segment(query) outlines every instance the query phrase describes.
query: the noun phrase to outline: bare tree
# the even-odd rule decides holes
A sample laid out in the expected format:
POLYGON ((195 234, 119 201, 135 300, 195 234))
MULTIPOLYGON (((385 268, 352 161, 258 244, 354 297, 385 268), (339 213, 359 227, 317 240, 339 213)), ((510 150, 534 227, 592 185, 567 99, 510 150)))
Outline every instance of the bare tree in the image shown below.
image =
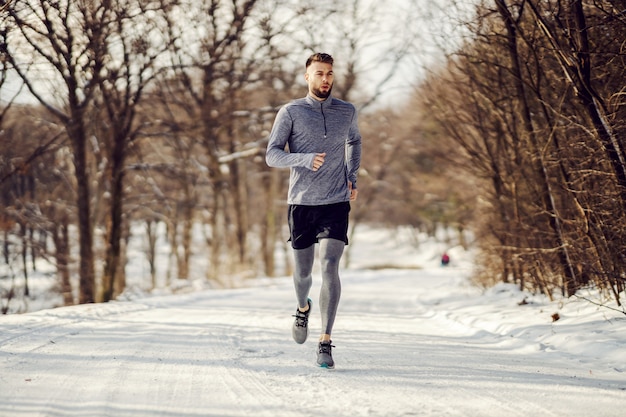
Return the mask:
POLYGON ((478 226, 480 240, 492 271, 500 269, 502 278, 552 294, 557 287, 567 296, 592 281, 602 289, 611 289, 618 303, 624 261, 615 244, 623 235, 622 227, 609 227, 606 215, 614 219, 624 218, 622 195, 620 122, 623 106, 613 99, 624 87, 618 80, 624 73, 623 66, 615 65, 615 57, 620 56, 619 47, 605 39, 623 38, 623 26, 607 2, 562 2, 504 1, 482 2, 476 10, 475 20, 467 26, 473 35, 449 60, 446 69, 431 78, 422 90, 424 106, 450 142, 450 149, 482 185, 481 194, 489 214, 478 226), (604 104, 613 100, 613 107, 604 104))
POLYGON ((607 158, 611 163, 622 192, 622 201, 626 203, 626 154, 623 147, 613 129, 611 121, 607 114, 607 106, 604 98, 594 87, 592 54, 589 36, 590 30, 584 10, 582 0, 574 0, 565 2, 557 1, 558 10, 562 10, 563 16, 559 16, 552 23, 548 23, 542 12, 534 2, 528 0, 528 5, 538 25, 547 39, 568 83, 572 86, 588 114, 594 128, 607 153, 607 158))
MULTIPOLYGON (((55 193, 59 184, 57 173, 62 169, 60 164, 56 164, 56 155, 63 147, 63 142, 59 139, 65 137, 57 126, 46 121, 44 117, 46 112, 40 106, 26 105, 14 105, 4 116, 0 138, 4 150, 0 163, 0 221, 4 236, 4 261, 12 276, 12 289, 7 293, 9 298, 21 298, 25 304, 30 295, 30 287, 29 280, 31 273, 36 271, 38 260, 49 259, 56 260, 57 267, 62 268, 62 263, 58 246, 53 253, 47 243, 48 234, 54 232, 61 219, 51 211, 67 196, 64 192, 55 193), (17 288, 15 280, 19 275, 23 280, 23 286, 17 288), (48 168, 55 165, 54 171, 48 168)), ((5 312, 9 311, 7 302, 5 312)), ((69 298, 68 303, 74 302, 69 298)))
MULTIPOLYGON (((200 145, 205 149, 201 159, 196 157, 196 161, 205 167, 210 186, 209 194, 205 196, 209 214, 208 241, 210 248, 210 267, 207 273, 210 278, 218 278, 224 258, 237 259, 233 264, 245 268, 249 260, 247 234, 250 228, 249 216, 247 163, 241 160, 258 152, 260 146, 253 144, 261 138, 248 136, 250 125, 246 119, 256 120, 255 101, 250 98, 255 95, 253 87, 266 79, 261 75, 269 60, 263 55, 269 42, 263 37, 257 37, 255 30, 262 31, 267 22, 262 11, 257 11, 257 0, 229 2, 217 1, 187 4, 188 8, 183 10, 188 14, 183 26, 175 27, 184 43, 178 43, 173 64, 181 88, 173 98, 176 103, 186 103, 178 108, 183 111, 171 115, 175 117, 183 116, 197 124, 200 145)), ((186 217, 190 228, 194 214, 190 211, 186 217)))
POLYGON ((87 167, 88 151, 87 122, 85 114, 97 88, 97 66, 91 56, 90 43, 83 23, 79 17, 79 7, 92 2, 82 1, 13 0, 6 8, 10 25, 2 37, 1 42, 5 57, 33 96, 64 125, 72 146, 77 189, 76 198, 78 217, 80 254, 80 303, 95 302, 95 278, 93 244, 93 229, 91 221, 91 208, 90 175, 87 167))
POLYGON ((172 39, 169 35, 170 22, 168 12, 177 1, 165 0, 145 4, 140 1, 125 0, 103 2, 96 7, 93 2, 90 8, 83 9, 86 27, 90 29, 91 51, 99 71, 97 75, 99 91, 96 101, 97 107, 103 109, 103 142, 107 153, 105 182, 110 185, 108 202, 110 206, 107 224, 105 264, 103 278, 103 298, 106 302, 124 290, 125 284, 123 254, 122 248, 123 238, 124 178, 129 147, 140 132, 137 110, 144 92, 150 83, 160 72, 159 61, 172 44, 172 39))

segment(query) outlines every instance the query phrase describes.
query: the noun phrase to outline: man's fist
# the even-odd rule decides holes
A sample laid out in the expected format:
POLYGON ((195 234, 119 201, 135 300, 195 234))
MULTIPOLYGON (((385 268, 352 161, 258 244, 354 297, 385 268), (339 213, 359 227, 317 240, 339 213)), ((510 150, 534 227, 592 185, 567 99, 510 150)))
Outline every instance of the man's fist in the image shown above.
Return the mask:
POLYGON ((312 166, 313 171, 317 171, 324 163, 326 153, 317 153, 314 158, 313 163, 313 168, 312 166))

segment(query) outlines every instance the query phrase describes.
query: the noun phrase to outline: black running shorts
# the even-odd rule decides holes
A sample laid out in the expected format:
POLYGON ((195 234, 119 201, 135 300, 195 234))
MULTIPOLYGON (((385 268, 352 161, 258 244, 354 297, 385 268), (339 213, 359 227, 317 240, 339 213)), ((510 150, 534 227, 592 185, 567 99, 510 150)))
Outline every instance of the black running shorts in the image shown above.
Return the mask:
POLYGON ((290 231, 290 240, 291 244, 294 249, 305 249, 325 238, 330 238, 342 241, 348 245, 348 221, 350 209, 350 202, 343 202, 334 204, 316 206, 294 205, 289 205, 288 210, 288 220, 290 231))

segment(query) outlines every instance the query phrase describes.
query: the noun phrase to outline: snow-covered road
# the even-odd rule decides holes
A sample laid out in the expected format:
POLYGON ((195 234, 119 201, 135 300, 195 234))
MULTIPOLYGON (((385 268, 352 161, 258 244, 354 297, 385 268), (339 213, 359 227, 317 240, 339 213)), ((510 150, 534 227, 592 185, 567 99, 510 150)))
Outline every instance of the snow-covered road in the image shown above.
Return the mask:
MULTIPOLYGON (((552 305, 539 301, 518 307, 521 295, 506 286, 483 294, 465 284, 466 269, 433 267, 420 270, 348 270, 343 272, 343 294, 334 334, 335 371, 315 367, 315 341, 320 324, 316 308, 311 319, 312 335, 304 345, 296 345, 290 337, 294 300, 289 278, 267 280, 264 285, 235 290, 212 290, 183 295, 144 298, 133 301, 68 307, 0 318, 0 416, 351 416, 622 416, 626 409, 626 370, 623 329, 626 322, 618 315, 593 323, 587 314, 575 315, 581 308, 563 309, 563 323, 549 321, 552 305), (594 350, 589 338, 597 338, 604 348, 594 350)), ((319 279, 315 278, 313 297, 316 302, 319 279)))

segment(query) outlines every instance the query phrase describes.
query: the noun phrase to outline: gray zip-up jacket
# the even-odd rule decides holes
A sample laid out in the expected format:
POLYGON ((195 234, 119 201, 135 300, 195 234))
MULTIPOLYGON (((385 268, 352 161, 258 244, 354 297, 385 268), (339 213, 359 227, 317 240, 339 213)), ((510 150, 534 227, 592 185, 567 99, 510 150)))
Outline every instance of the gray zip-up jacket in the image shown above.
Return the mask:
POLYGON ((359 132, 357 112, 352 104, 329 96, 325 101, 319 101, 308 95, 304 98, 297 99, 283 106, 277 114, 269 139, 266 155, 266 162, 270 167, 290 168, 290 178, 287 204, 302 205, 324 205, 349 201, 350 197, 348 181, 352 182, 352 187, 356 189, 357 176, 361 157, 361 136, 359 132), (316 153, 326 153, 324 164, 317 171, 313 171, 313 161, 316 153), (288 151, 284 148, 288 145, 288 151))

